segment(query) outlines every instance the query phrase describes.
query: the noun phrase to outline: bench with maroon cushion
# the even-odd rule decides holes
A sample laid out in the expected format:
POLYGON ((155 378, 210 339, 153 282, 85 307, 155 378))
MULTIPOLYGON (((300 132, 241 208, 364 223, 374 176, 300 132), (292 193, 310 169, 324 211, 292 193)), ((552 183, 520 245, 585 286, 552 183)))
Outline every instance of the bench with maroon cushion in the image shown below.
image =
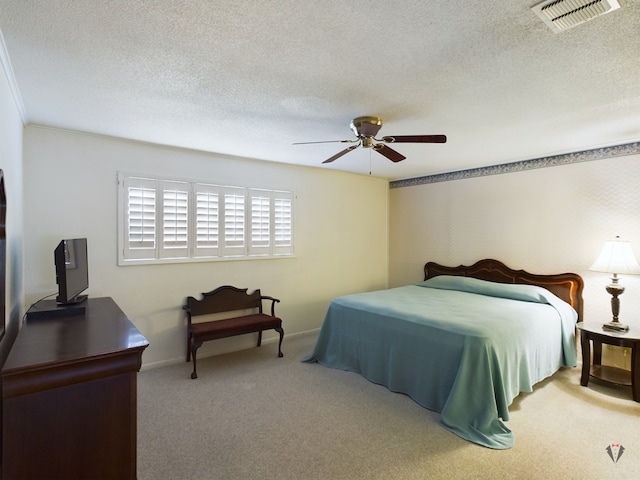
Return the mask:
POLYGON ((257 332, 258 336, 257 346, 261 346, 262 336, 262 331, 273 329, 279 333, 278 357, 283 357, 281 349, 283 338, 282 320, 275 316, 275 304, 281 300, 268 296, 263 296, 258 288, 251 294, 247 294, 247 289, 242 289, 231 286, 222 286, 202 295, 202 300, 198 300, 193 297, 188 297, 183 308, 187 313, 187 363, 193 358, 193 371, 191 375, 192 380, 197 378, 196 361, 196 352, 203 342, 216 339, 257 332), (199 322, 193 321, 196 316, 227 313, 242 312, 242 314, 226 318, 199 322), (263 313, 262 300, 271 301, 271 314, 263 313))

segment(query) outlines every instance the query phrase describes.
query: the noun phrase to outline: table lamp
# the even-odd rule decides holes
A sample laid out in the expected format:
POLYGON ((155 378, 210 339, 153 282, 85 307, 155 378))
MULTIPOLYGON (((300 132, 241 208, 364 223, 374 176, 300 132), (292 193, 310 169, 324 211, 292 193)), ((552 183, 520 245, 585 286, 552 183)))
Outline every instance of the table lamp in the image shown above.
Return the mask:
POLYGON ((606 287, 606 291, 612 295, 611 304, 612 312, 613 316, 612 321, 604 324, 603 329, 607 330, 624 332, 629 330, 629 327, 620 323, 618 317, 619 315, 620 303, 618 296, 624 292, 625 288, 618 281, 618 274, 640 274, 640 267, 633 253, 630 242, 621 240, 617 235, 614 240, 606 241, 599 255, 589 270, 610 273, 614 276, 611 277, 612 283, 606 287))

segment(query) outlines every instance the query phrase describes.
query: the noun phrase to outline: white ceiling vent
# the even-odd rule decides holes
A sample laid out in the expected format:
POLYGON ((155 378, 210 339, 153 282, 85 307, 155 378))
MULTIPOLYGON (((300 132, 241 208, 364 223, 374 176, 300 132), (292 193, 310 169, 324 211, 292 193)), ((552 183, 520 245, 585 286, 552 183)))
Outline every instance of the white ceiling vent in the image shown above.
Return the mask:
POLYGON ((548 0, 532 7, 532 11, 537 14, 552 31, 556 33, 566 30, 599 16, 618 9, 620 6, 617 0, 548 0))

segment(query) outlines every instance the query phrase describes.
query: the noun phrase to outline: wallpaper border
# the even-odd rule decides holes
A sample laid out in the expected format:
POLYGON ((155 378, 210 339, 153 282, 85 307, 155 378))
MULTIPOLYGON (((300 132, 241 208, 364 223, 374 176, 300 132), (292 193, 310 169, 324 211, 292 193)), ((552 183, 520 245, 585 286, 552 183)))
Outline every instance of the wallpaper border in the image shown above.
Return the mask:
POLYGON ((432 175, 392 181, 388 184, 390 189, 399 188, 478 177, 503 174, 541 168, 545 168, 576 163, 631 155, 640 153, 640 142, 632 143, 552 156, 509 163, 432 175))

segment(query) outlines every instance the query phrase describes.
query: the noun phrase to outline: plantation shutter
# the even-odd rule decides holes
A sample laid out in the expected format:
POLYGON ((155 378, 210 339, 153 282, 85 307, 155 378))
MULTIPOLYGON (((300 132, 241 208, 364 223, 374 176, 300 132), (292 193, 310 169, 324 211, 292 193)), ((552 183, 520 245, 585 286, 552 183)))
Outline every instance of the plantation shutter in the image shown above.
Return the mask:
POLYGON ((236 257, 293 255, 293 192, 217 185, 183 180, 174 180, 128 175, 118 172, 118 265, 144 263, 186 261, 236 257))
POLYGON ((232 188, 226 187, 221 189, 223 201, 222 203, 223 233, 223 237, 220 249, 222 255, 229 256, 246 255, 246 245, 245 234, 246 230, 245 219, 245 190, 240 188, 232 188))
POLYGON ((274 192, 274 207, 273 211, 274 221, 274 237, 272 254, 277 255, 293 254, 293 231, 292 227, 293 221, 293 195, 289 192, 274 192))
POLYGON ((196 184, 194 188, 196 200, 195 226, 196 230, 196 241, 194 255, 196 257, 217 256, 220 242, 220 196, 219 187, 212 185, 200 184, 196 184))
POLYGON ((250 234, 249 255, 267 255, 270 253, 271 239, 271 196, 269 191, 250 190, 250 212, 251 216, 250 225, 250 234))
POLYGON ((175 182, 161 181, 162 191, 162 214, 160 218, 162 237, 161 246, 159 256, 162 258, 179 258, 188 256, 188 220, 189 186, 187 182, 175 182))
POLYGON ((251 204, 250 213, 250 233, 249 254, 254 256, 263 255, 284 255, 293 253, 292 217, 293 213, 293 194, 290 192, 250 189, 249 194, 251 204))
POLYGON ((156 258, 157 240, 157 221, 156 217, 157 207, 157 184, 156 180, 131 177, 126 177, 124 181, 124 189, 126 204, 124 224, 124 245, 123 258, 128 259, 149 259, 156 258))

